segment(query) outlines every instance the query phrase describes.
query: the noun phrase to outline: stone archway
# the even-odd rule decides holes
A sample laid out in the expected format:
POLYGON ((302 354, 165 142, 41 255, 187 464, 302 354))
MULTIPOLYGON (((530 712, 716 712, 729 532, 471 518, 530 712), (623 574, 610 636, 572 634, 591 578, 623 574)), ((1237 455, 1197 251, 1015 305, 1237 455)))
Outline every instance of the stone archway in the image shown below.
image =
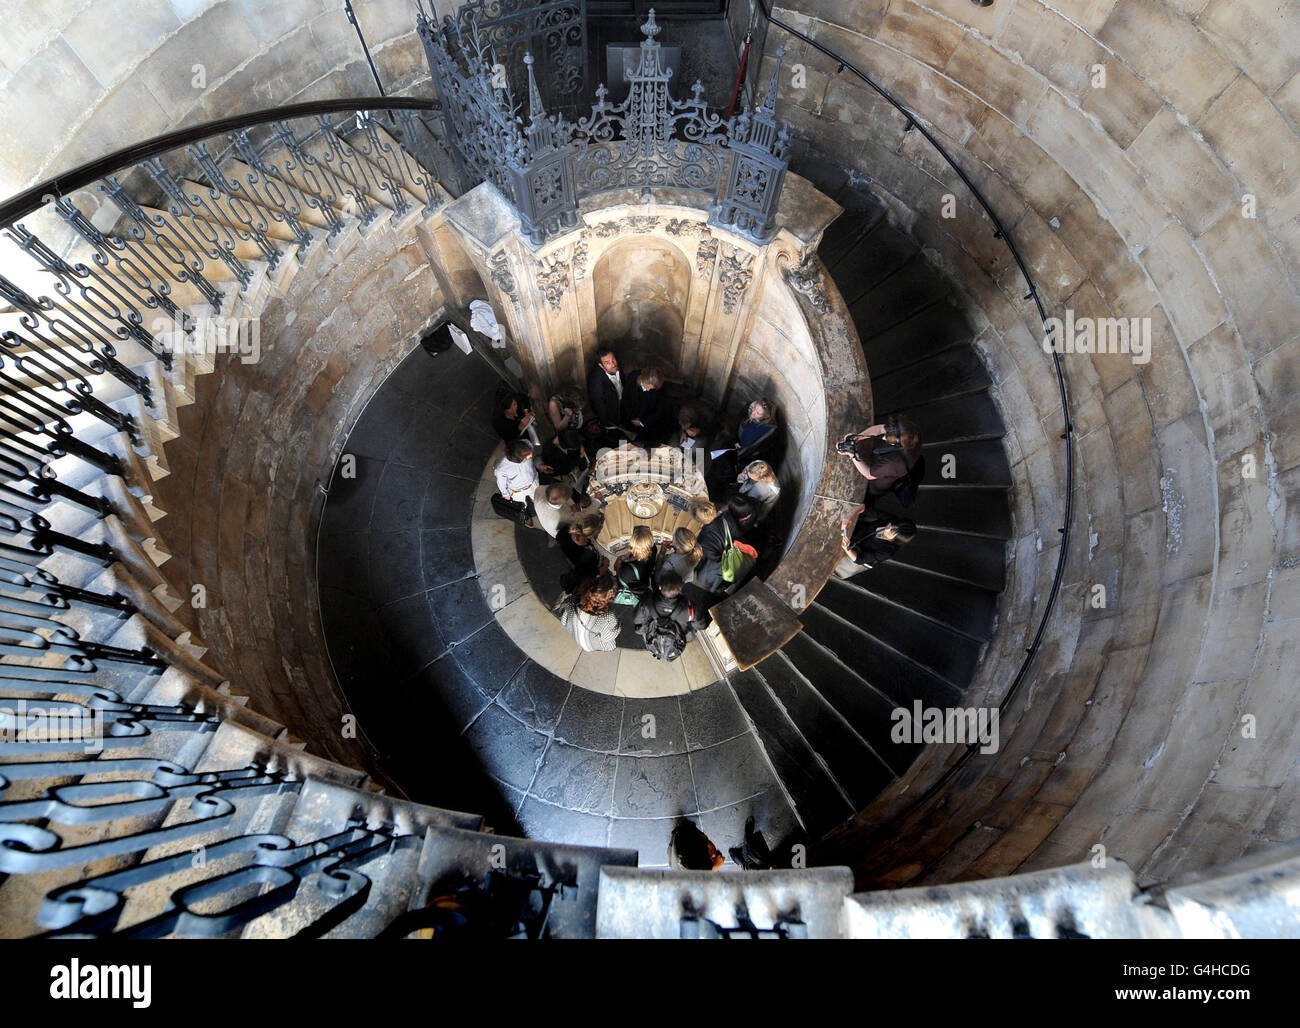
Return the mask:
POLYGON ((685 254, 676 246, 658 239, 634 238, 617 242, 595 264, 592 275, 599 343, 617 346, 625 365, 633 369, 657 363, 675 377, 681 374, 683 362, 683 335, 691 290, 691 266, 685 254))

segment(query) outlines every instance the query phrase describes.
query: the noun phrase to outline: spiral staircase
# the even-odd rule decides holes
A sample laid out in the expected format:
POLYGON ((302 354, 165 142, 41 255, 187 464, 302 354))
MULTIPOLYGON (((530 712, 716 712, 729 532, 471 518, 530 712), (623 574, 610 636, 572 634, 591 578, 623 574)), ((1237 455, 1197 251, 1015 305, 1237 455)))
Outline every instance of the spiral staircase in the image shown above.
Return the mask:
MULTIPOLYGON (((365 773, 311 754, 289 728, 252 710, 237 684, 204 661, 205 646, 176 614, 184 601, 166 582, 157 484, 169 474, 168 449, 204 376, 235 356, 186 351, 186 318, 253 318, 294 280, 363 253, 381 233, 410 233, 447 195, 414 153, 426 148, 413 119, 382 121, 382 111, 427 108, 400 100, 339 123, 345 103, 303 121, 282 111, 257 147, 240 146, 215 159, 200 145, 193 179, 155 162, 138 204, 116 177, 103 182, 121 215, 120 236, 101 230, 66 196, 52 205, 67 228, 56 247, 11 222, 9 236, 29 259, 29 276, 4 272, 0 364, 0 451, 3 455, 0 629, 0 934, 56 937, 366 937, 427 929, 421 913, 447 891, 514 882, 511 933, 548 937, 693 936, 736 932, 779 937, 900 935, 941 911, 954 935, 1177 935, 1178 919, 1140 895, 1122 864, 1099 876, 1083 866, 1022 877, 1013 906, 998 882, 956 886, 899 899, 855 893, 847 868, 812 868, 713 876, 639 868, 637 849, 496 834, 479 815, 391 796, 365 773), (102 752, 41 736, 45 726, 24 707, 102 721, 102 752), (152 314, 168 316, 172 330, 147 327, 152 314), (742 891, 749 921, 733 928, 742 891)), ((902 773, 915 755, 886 740, 893 705, 957 703, 995 629, 1009 527, 1001 423, 966 324, 913 244, 864 198, 855 205, 842 217, 820 249, 859 327, 878 409, 908 409, 924 426, 930 475, 912 512, 922 534, 893 564, 847 580, 831 579, 806 612, 805 629, 780 652, 679 704, 684 735, 698 737, 723 702, 770 771, 769 792, 784 799, 802 841, 813 843, 902 773), (936 477, 947 454, 956 455, 957 478, 936 477)), ((485 706, 519 720, 520 705, 496 701, 530 672, 496 647, 494 658, 514 667, 493 692, 475 681, 485 706)), ((453 373, 476 417, 493 381, 475 367, 453 373)), ((363 643, 370 623, 333 633, 343 647, 363 643)), ((447 638, 432 657, 454 656, 461 639, 447 638)), ((515 689, 535 710, 542 688, 515 689)), ((32 198, 18 198, 19 217, 38 210, 32 198)), ((554 744, 559 712, 542 729, 554 744)), ((322 579, 323 593, 347 583, 322 579)))

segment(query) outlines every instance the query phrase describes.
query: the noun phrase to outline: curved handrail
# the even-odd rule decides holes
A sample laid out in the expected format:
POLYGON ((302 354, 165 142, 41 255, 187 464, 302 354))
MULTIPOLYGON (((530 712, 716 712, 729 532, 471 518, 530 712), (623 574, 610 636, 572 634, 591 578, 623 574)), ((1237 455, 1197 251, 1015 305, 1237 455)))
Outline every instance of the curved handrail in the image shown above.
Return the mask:
POLYGON ((119 149, 31 187, 0 203, 0 228, 6 228, 54 198, 68 195, 126 167, 132 166, 180 147, 196 143, 214 136, 269 123, 317 115, 376 110, 411 110, 436 111, 438 106, 433 100, 389 97, 352 97, 279 106, 213 120, 160 135, 119 149))
MULTIPOLYGON (((851 61, 795 28, 773 17, 766 0, 754 0, 766 21, 813 47, 855 75, 905 117, 909 129, 917 130, 957 174, 983 209, 995 228, 994 236, 1007 246, 1027 285, 1026 299, 1032 299, 1046 330, 1047 312, 1025 262, 1007 230, 977 186, 933 134, 897 99, 851 61)), ((1062 436, 1066 445, 1066 468, 1064 525, 1058 530, 1062 537, 1056 567, 1044 610, 1032 641, 1010 686, 999 705, 999 714, 1004 713, 1017 694, 1037 656, 1050 619, 1055 609, 1068 558, 1073 514, 1074 462, 1073 428, 1067 387, 1059 352, 1053 350, 1052 357, 1065 420, 1062 436)), ((938 793, 967 762, 979 747, 978 743, 968 747, 966 752, 908 806, 901 816, 918 808, 938 793)))

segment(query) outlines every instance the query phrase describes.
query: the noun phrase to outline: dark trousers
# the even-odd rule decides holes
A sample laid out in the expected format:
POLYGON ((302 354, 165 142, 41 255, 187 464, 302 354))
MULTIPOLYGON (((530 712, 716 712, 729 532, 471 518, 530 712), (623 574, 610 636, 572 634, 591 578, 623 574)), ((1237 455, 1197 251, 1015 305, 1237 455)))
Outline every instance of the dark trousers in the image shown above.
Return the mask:
POLYGON ((498 516, 512 520, 519 524, 523 524, 526 519, 534 518, 536 513, 531 496, 522 502, 507 499, 499 493, 494 493, 491 498, 492 507, 498 516))

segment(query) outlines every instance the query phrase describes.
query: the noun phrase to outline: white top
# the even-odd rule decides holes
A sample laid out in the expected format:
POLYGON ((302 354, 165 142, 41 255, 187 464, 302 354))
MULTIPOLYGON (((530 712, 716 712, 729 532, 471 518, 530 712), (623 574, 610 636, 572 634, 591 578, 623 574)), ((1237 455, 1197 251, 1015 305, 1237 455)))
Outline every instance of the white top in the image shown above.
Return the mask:
POLYGON ((469 308, 471 313, 470 324, 473 329, 494 340, 500 340, 502 336, 501 326, 497 321, 489 303, 485 300, 478 299, 471 301, 469 308))
POLYGON ((612 374, 605 372, 608 378, 614 386, 621 402, 623 395, 623 387, 621 378, 618 372, 612 374))
POLYGON ((568 597, 560 608, 560 620, 584 651, 611 651, 615 649, 620 629, 618 619, 612 612, 597 616, 581 610, 573 597, 568 597))
POLYGON ((503 497, 522 502, 526 495, 530 495, 537 484, 537 474, 535 466, 531 460, 515 463, 503 457, 493 470, 498 490, 503 497))

